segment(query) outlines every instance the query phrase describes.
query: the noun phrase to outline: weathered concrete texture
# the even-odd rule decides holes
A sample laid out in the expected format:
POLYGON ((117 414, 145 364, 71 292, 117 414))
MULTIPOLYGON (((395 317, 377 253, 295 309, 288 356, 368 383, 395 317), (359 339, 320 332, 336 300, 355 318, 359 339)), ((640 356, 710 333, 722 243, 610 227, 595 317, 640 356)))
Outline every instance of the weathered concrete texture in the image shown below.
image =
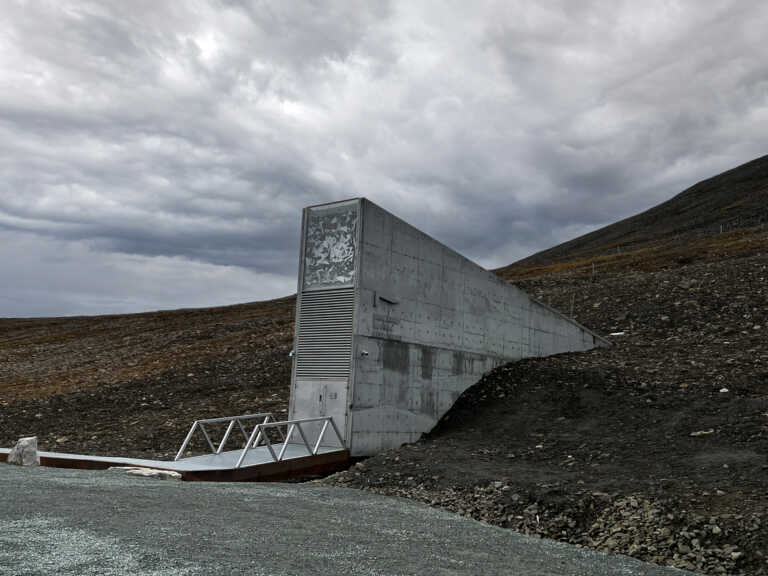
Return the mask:
POLYGON ((357 337, 357 349, 368 352, 368 357, 357 359, 352 414, 352 443, 356 454, 370 454, 417 439, 421 434, 430 430, 464 390, 479 380, 483 374, 503 363, 503 359, 480 354, 433 347, 401 341, 362 337, 357 337))
POLYGON ((590 349, 602 342, 595 334, 484 269, 372 203, 363 198, 361 202, 362 224, 359 276, 357 280, 358 301, 356 313, 352 418, 350 440, 353 455, 373 454, 381 450, 416 440, 421 434, 430 430, 464 390, 478 381, 482 374, 510 360, 590 349))
POLYGON ((307 209, 304 216, 304 235, 297 310, 297 353, 291 399, 291 417, 297 418, 329 415, 344 431, 352 456, 370 455, 415 439, 431 429, 465 389, 477 382, 483 374, 508 361, 592 348, 605 342, 589 330, 547 306, 367 200, 363 199, 307 209), (354 301, 342 306, 342 290, 354 291, 354 301), (352 327, 338 319, 353 318, 352 327), (335 285, 336 290, 315 291, 335 285))
POLYGON ((23 466, 40 466, 40 460, 37 448, 37 436, 20 438, 12 450, 8 454, 6 463, 23 466))
POLYGON ((625 557, 613 557, 560 543, 527 537, 408 501, 349 490, 310 485, 250 484, 221 484, 162 482, 110 473, 42 468, 34 473, 16 467, 0 466, 0 491, 5 494, 23 493, 25 498, 5 498, 0 505, 0 576, 67 575, 124 575, 149 576, 242 574, 288 576, 324 574, 385 576, 418 574, 559 576, 568 575, 610 576, 684 576, 684 572, 647 564, 625 557))

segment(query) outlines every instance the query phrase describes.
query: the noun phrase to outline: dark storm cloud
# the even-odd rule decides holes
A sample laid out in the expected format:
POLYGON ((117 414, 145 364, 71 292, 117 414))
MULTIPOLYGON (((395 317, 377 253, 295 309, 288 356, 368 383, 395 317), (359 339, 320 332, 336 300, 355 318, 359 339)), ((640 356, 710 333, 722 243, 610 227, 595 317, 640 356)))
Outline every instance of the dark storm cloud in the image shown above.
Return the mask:
POLYGON ((0 263, 4 271, 0 315, 117 311, 267 298, 294 290, 300 207, 362 194, 487 266, 499 266, 656 204, 698 180, 765 153, 768 112, 768 65, 762 45, 768 10, 760 4, 729 1, 693 2, 529 2, 448 3, 248 2, 192 0, 188 2, 8 2, 0 26, 0 263))

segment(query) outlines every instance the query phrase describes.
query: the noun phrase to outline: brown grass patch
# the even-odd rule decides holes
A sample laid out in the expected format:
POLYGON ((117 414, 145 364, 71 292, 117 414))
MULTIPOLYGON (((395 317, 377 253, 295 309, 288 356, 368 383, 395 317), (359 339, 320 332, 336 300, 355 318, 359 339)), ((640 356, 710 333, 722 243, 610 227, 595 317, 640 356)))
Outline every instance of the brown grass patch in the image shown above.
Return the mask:
POLYGON ((500 276, 510 282, 545 276, 566 274, 578 277, 588 277, 596 274, 626 270, 649 271, 689 264, 696 261, 746 256, 768 248, 768 232, 762 227, 739 229, 724 233, 687 239, 682 237, 675 241, 656 242, 631 251, 606 254, 544 265, 520 266, 514 265, 494 271, 500 276))

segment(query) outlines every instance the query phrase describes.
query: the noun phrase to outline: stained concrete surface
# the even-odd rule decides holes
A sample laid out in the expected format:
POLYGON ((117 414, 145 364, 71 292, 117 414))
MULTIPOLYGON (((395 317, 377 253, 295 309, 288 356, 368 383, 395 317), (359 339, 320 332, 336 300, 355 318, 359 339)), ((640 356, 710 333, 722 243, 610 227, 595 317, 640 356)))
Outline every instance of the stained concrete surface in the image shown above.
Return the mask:
POLYGON ((396 575, 401 574, 567 576, 670 576, 690 573, 643 563, 624 557, 613 557, 560 543, 527 537, 404 500, 308 484, 221 484, 172 482, 138 478, 116 473, 36 468, 31 470, 0 464, 0 575, 176 575, 229 574, 278 575, 343 574, 396 575))
POLYGON ((309 207, 304 212, 302 249, 290 415, 292 419, 332 415, 352 456, 369 456, 413 441, 432 429, 465 389, 479 381, 483 374, 505 363, 523 358, 586 350, 608 343, 592 331, 541 302, 366 199, 309 207))

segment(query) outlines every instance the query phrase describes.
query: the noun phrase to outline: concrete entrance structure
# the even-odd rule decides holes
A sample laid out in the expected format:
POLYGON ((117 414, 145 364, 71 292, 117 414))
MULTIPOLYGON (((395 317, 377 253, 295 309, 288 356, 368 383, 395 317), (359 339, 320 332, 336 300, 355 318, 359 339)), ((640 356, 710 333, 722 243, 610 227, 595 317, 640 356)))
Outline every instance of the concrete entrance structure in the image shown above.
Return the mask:
POLYGON ((540 302, 364 198, 305 208, 303 217, 290 413, 291 419, 331 416, 341 431, 352 456, 368 455, 412 441, 431 429, 465 389, 477 382, 484 373, 504 363, 528 357, 587 350, 607 343, 602 338, 561 313, 540 302))
MULTIPOLYGON (((305 208, 303 215, 301 253, 289 421, 276 421, 272 414, 262 413, 195 420, 174 461, 164 461, 41 452, 41 466, 94 469, 126 465, 176 471, 185 480, 271 480, 325 473, 346 467, 350 456, 366 456, 413 441, 432 428, 463 391, 496 366, 526 357, 587 350, 607 342, 586 328, 536 300, 369 201, 363 198, 305 208), (209 446, 210 454, 182 458, 193 434, 199 429, 209 446), (246 442, 235 450, 224 451, 227 440, 239 430, 246 442), (204 426, 228 424, 220 440, 211 438, 204 426)), ((0 462, 7 460, 10 450, 0 448, 0 462)))

